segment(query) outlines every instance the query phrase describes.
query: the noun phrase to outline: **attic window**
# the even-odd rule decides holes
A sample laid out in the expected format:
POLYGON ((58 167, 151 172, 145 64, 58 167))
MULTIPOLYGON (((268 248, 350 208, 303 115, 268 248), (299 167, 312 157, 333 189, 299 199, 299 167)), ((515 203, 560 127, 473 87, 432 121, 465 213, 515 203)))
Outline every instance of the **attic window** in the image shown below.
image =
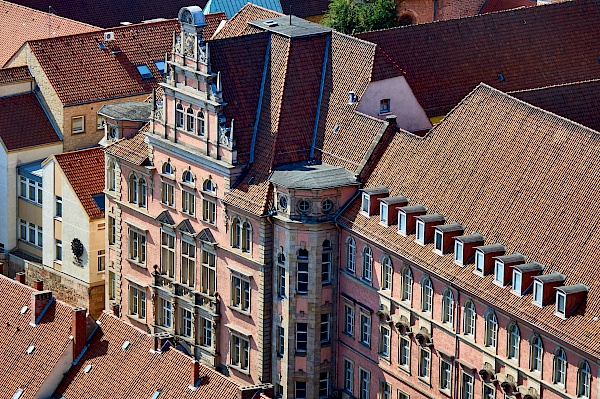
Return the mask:
POLYGON ((18 389, 12 397, 11 399, 19 399, 22 395, 24 391, 23 389, 18 389))
POLYGON ((512 290, 518 295, 522 295, 522 275, 521 271, 514 269, 513 272, 513 276, 512 280, 513 282, 513 286, 512 290))
POLYGON ((92 368, 92 364, 89 364, 85 367, 84 372, 85 374, 86 372, 86 374, 90 372, 92 368))
POLYGON ((159 388, 158 390, 154 392, 154 393, 151 397, 151 399, 158 399, 158 398, 162 392, 161 388, 160 390, 159 388))
POLYGON ((20 314, 25 314, 27 311, 28 310, 28 306, 23 306, 21 310, 20 309, 20 314))
POLYGON ((123 344, 121 349, 124 350, 126 350, 130 345, 130 341, 125 341, 123 344))
POLYGON ((560 316, 565 317, 566 315, 566 296, 563 292, 557 291, 556 294, 556 313, 560 316))
POLYGON ((159 72, 163 75, 164 75, 166 71, 165 70, 165 61, 161 60, 156 60, 158 61, 154 61, 154 63, 159 72))
POLYGON ((407 235, 407 223, 406 225, 407 217, 405 212, 399 211, 398 214, 398 229, 399 233, 403 235, 407 235))
POLYGON ((337 123, 333 128, 333 132, 336 133, 338 132, 340 127, 339 126, 337 123))
POLYGON ((34 352, 35 348, 36 347, 32 345, 30 346, 29 346, 27 350, 27 354, 32 354, 34 352))
POLYGON ((484 271, 484 254, 482 251, 476 250, 475 257, 475 272, 479 274, 483 275, 484 271))
POLYGON ((504 277, 504 264, 503 262, 499 260, 495 260, 495 273, 494 282, 502 286, 506 285, 505 284, 504 277))
POLYGON ((143 79, 148 79, 153 78, 153 76, 148 66, 144 64, 143 64, 135 66, 143 79))
POLYGON ((370 198, 369 194, 365 193, 363 193, 362 196, 362 206, 361 208, 362 212, 367 214, 368 215, 369 215, 370 207, 370 198))
POLYGON ((443 249, 443 233, 440 231, 436 230, 434 236, 434 250, 437 252, 442 253, 443 249))
POLYGON ((382 202, 380 204, 380 222, 385 225, 387 226, 388 224, 388 206, 386 203, 382 202))
POLYGON ((533 290, 533 303, 537 305, 542 306, 543 304, 543 283, 539 281, 535 280, 537 281, 534 281, 533 290))
POLYGON ((380 114, 383 114, 391 112, 390 101, 390 99, 382 99, 380 102, 380 114))
POLYGON ((421 244, 424 245, 424 243, 425 225, 423 221, 419 220, 417 220, 416 225, 416 241, 421 244))
POLYGON ((353 104, 357 101, 357 97, 355 93, 352 91, 350 91, 349 94, 349 103, 350 105, 353 104))
POLYGON ((457 240, 455 242, 454 254, 455 252, 454 261, 461 265, 464 263, 463 256, 463 252, 464 246, 462 242, 457 240))

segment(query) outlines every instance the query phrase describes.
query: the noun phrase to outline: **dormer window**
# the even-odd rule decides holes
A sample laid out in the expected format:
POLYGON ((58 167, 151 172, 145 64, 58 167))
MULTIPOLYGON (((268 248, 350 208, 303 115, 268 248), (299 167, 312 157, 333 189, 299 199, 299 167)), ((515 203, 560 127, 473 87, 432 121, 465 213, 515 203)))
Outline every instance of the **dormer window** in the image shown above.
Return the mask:
POLYGON ((407 231, 406 230, 407 226, 406 222, 407 220, 407 216, 404 212, 400 211, 398 211, 398 232, 403 235, 405 236, 407 235, 407 231))
POLYGON ((370 203, 370 198, 369 194, 365 193, 363 193, 362 196, 362 206, 361 208, 362 212, 368 215, 369 215, 370 203))
MULTIPOLYGON (((371 216, 377 213, 380 209, 380 202, 377 200, 381 200, 388 196, 389 192, 388 188, 384 186, 377 186, 377 187, 362 189, 362 195, 361 212, 366 216, 371 216)), ((389 221, 389 214, 388 219, 389 221)))
POLYGON ((382 99, 380 102, 380 114, 384 114, 392 112, 391 111, 391 105, 390 99, 382 99))
POLYGON ((504 275, 505 275, 504 268, 504 264, 503 262, 499 260, 495 260, 495 266, 494 264, 495 271, 494 282, 495 282, 502 286, 505 286, 504 275))
POLYGON ((463 252, 464 246, 462 242, 457 240, 455 242, 455 246, 454 251, 455 255, 454 258, 455 262, 461 265, 463 264, 463 252))
POLYGON ((534 281, 533 290, 533 303, 539 306, 543 306, 543 283, 539 281, 535 280, 537 281, 534 281))
POLYGON ((512 282, 513 286, 512 291, 519 295, 522 295, 522 274, 520 270, 514 269, 513 271, 512 282))
MULTIPOLYGON (((517 265, 526 266, 522 265, 526 259, 523 255, 515 252, 514 254, 497 256, 493 257, 494 261, 494 283, 503 287, 509 284, 513 276, 513 268, 517 265)), ((496 254, 499 251, 504 252, 505 248, 499 244, 494 244, 489 247, 497 247, 496 254)), ((483 249, 488 246, 480 247, 477 249, 483 249)), ((484 275, 486 271, 484 266, 484 275)))
POLYGON ((454 236, 454 263, 462 267, 463 266, 472 260, 476 251, 476 248, 484 243, 485 237, 478 233, 474 232, 467 235, 462 235, 454 236))
POLYGON ((475 255, 475 273, 483 275, 484 273, 484 254, 481 250, 476 250, 475 255))
POLYGON ((563 292, 557 291, 556 294, 556 311, 557 315, 564 317, 566 317, 566 296, 563 292))
POLYGON ((531 287, 534 281, 534 276, 538 275, 544 268, 544 265, 536 262, 529 262, 531 263, 519 264, 513 266, 513 287, 512 291, 516 294, 520 296, 524 295, 531 287))
POLYGON ((463 233, 464 227, 456 222, 454 222, 449 224, 436 226, 434 229, 434 252, 440 255, 443 255, 453 250, 455 246, 453 238, 458 236, 463 233))
POLYGON ((436 252, 442 253, 443 247, 443 235, 441 231, 437 230, 436 230, 434 234, 434 248, 436 252))
MULTIPOLYGON (((441 232, 443 238, 445 231, 445 226, 439 226, 439 225, 443 225, 445 218, 441 215, 437 213, 433 213, 435 214, 421 215, 416 217, 416 242, 422 245, 424 245, 432 240, 436 231, 441 232), (439 229, 435 227, 438 225, 439 229)), ((440 251, 444 251, 444 247, 442 246, 440 251)), ((454 223, 453 225, 448 225, 454 227, 454 223)))
POLYGON ((384 224, 386 227, 388 224, 388 206, 386 203, 382 202, 380 202, 380 223, 384 224))
POLYGON ((425 225, 423 221, 419 220, 417 220, 416 225, 416 236, 415 240, 419 243, 423 245, 424 245, 424 241, 425 225))
POLYGON ((575 283, 577 284, 566 286, 561 286, 556 288, 556 296, 555 315, 564 318, 569 317, 585 300, 589 287, 580 283, 575 283))

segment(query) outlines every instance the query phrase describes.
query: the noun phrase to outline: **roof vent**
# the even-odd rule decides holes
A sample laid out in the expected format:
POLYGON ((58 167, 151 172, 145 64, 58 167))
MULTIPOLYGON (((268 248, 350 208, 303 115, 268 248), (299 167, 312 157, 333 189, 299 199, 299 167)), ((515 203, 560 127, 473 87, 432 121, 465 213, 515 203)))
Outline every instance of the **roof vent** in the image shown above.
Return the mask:
POLYGON ((349 94, 349 103, 350 105, 353 104, 357 101, 357 97, 355 93, 352 91, 350 91, 349 94))
POLYGON ((500 73, 497 75, 499 82, 504 82, 505 80, 505 78, 503 74, 500 73))
POLYGON ((104 41, 111 41, 115 40, 115 37, 114 32, 110 31, 111 32, 104 32, 104 41))
POLYGON ((270 27, 274 27, 279 25, 278 24, 276 21, 269 19, 270 20, 266 20, 263 22, 266 26, 270 27))
POLYGON ((92 368, 92 364, 89 364, 85 367, 84 372, 85 374, 86 372, 86 374, 90 372, 92 368))
POLYGON ((121 349, 124 350, 126 350, 130 345, 130 341, 125 341, 123 344, 121 349))
POLYGON ((21 310, 20 309, 20 314, 25 314, 27 311, 28 310, 28 306, 23 306, 21 310))
POLYGON ((32 345, 30 346, 29 346, 27 350, 27 354, 32 354, 34 352, 35 348, 36 347, 32 345))

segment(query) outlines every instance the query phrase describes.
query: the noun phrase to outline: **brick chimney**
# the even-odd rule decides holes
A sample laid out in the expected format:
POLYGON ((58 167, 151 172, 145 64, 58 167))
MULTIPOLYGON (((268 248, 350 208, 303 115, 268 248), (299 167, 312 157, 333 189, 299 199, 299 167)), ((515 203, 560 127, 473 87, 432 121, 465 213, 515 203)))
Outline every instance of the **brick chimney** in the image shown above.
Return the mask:
POLYGON ((44 289, 44 284, 42 280, 38 279, 33 281, 33 288, 38 291, 43 291, 44 289))
POLYGON ((73 339, 73 361, 74 363, 85 347, 87 338, 86 327, 86 320, 87 310, 84 308, 74 308, 72 312, 72 326, 71 331, 73 339))
POLYGON ((112 302, 114 303, 111 303, 111 309, 114 315, 118 317, 120 317, 120 304, 116 302, 112 302))
POLYGON ((39 291, 31 293, 31 320, 30 324, 34 326, 38 324, 39 320, 43 314, 45 310, 53 299, 52 291, 39 291))
POLYGON ((195 389, 199 383, 200 382, 199 369, 199 363, 197 360, 193 360, 191 364, 190 385, 190 389, 194 388, 195 389))
POLYGON ((17 281, 22 284, 25 284, 26 282, 26 276, 25 272, 18 272, 15 277, 16 281, 17 281))

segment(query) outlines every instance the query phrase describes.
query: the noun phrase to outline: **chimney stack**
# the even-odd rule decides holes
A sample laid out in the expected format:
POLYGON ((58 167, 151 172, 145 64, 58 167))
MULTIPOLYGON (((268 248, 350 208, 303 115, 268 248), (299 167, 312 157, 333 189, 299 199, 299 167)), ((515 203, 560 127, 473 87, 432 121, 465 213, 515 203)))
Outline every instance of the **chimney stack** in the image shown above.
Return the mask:
POLYGON ((26 276, 25 272, 18 272, 15 277, 16 281, 17 281, 22 284, 25 284, 26 282, 26 276))
POLYGON ((191 365, 190 388, 196 388, 200 381, 199 372, 199 363, 197 360, 193 360, 191 365))
POLYGON ((388 115, 386 116, 386 120, 390 125, 391 126, 396 126, 397 124, 397 116, 395 115, 388 115))
POLYGON ((72 326, 71 331, 73 339, 73 363, 77 360, 80 355, 85 347, 87 338, 86 327, 86 318, 87 312, 85 308, 74 308, 72 314, 72 326))
POLYGON ((33 281, 33 288, 38 291, 43 291, 44 289, 44 284, 42 280, 38 279, 33 281))
POLYGON ((120 307, 119 303, 115 302, 114 302, 112 303, 111 304, 111 309, 113 313, 116 317, 120 317, 120 307))
POLYGON ((51 301, 53 300, 52 291, 39 291, 31 293, 31 320, 30 324, 33 326, 37 325, 51 301))

